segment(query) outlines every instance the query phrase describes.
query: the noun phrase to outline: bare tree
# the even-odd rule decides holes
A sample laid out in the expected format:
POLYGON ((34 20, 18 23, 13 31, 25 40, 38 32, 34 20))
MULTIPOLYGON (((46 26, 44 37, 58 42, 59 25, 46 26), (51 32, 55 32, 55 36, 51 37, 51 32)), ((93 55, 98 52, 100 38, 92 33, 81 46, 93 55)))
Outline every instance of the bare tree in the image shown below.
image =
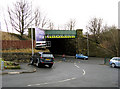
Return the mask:
POLYGON ((48 28, 51 30, 55 29, 54 28, 54 23, 50 21, 49 20, 48 28))
POLYGON ((35 17, 35 25, 37 28, 40 24, 41 18, 41 14, 39 10, 40 9, 36 9, 34 13, 35 17))
POLYGON ((70 20, 66 25, 68 30, 74 30, 76 24, 76 20, 74 19, 70 19, 70 20))
POLYGON ((94 41, 97 43, 99 43, 99 39, 100 33, 102 29, 101 30, 102 26, 102 19, 100 18, 92 18, 89 22, 87 26, 86 27, 91 34, 93 34, 94 37, 94 41))
POLYGON ((101 45, 105 48, 109 49, 111 52, 112 53, 116 56, 119 56, 119 46, 118 39, 119 41, 118 36, 118 30, 116 26, 110 26, 112 27, 104 26, 103 30, 101 34, 101 40, 102 38, 101 43, 101 45))
MULTIPOLYGON (((111 56, 119 56, 119 43, 118 39, 119 41, 118 36, 118 30, 116 26, 110 26, 108 27, 107 25, 105 26, 101 29, 101 31, 99 35, 99 44, 97 41, 97 44, 95 40, 94 41, 95 38, 92 33, 91 35, 90 35, 88 39, 90 41, 93 43, 96 43, 96 46, 93 46, 95 47, 93 48, 98 47, 102 48, 108 52, 108 54, 111 54, 111 56)), ((90 47, 92 47, 91 45, 90 47)))
POLYGON ((31 6, 28 2, 24 0, 19 0, 21 1, 17 1, 14 5, 13 3, 13 7, 15 8, 11 9, 8 7, 8 12, 10 20, 10 22, 12 26, 15 30, 21 34, 22 37, 25 31, 25 29, 26 29, 30 26, 32 25, 32 21, 34 20, 34 17, 31 17, 32 12, 31 7, 31 6))
POLYGON ((47 16, 42 16, 42 15, 41 11, 37 8, 34 13, 35 15, 35 26, 38 27, 42 28, 45 27, 48 23, 49 21, 50 20, 45 17, 47 16))
POLYGON ((3 15, 5 24, 6 26, 7 32, 9 32, 8 25, 8 24, 5 17, 4 11, 3 10, 3 15))

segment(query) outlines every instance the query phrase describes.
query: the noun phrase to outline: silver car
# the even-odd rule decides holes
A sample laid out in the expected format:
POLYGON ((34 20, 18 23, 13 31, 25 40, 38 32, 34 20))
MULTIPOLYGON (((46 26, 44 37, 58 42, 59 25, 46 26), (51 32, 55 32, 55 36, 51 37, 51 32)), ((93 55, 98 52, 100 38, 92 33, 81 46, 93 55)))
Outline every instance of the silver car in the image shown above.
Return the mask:
POLYGON ((120 57, 112 57, 114 58, 110 59, 109 64, 112 65, 110 66, 114 68, 115 67, 120 67, 120 57))

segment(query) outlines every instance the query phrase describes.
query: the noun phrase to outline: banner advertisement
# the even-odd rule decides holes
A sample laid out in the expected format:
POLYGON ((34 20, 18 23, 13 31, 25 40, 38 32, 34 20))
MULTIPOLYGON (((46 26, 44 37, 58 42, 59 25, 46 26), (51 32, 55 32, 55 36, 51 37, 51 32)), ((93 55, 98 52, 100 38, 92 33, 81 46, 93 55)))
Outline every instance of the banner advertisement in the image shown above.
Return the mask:
POLYGON ((43 41, 45 41, 45 31, 39 28, 35 28, 35 32, 36 42, 43 41))
POLYGON ((46 46, 45 35, 45 31, 39 28, 35 28, 35 33, 36 45, 37 49, 39 47, 45 47, 46 46))

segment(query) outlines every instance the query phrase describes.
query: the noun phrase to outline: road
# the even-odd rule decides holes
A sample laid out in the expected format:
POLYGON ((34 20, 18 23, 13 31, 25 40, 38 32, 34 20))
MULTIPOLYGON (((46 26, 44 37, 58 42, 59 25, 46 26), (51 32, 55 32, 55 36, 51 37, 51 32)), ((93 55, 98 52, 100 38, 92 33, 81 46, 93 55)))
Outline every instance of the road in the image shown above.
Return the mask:
MULTIPOLYGON (((2 78, 3 79, 2 81, 3 87, 118 87, 118 72, 119 68, 111 68, 111 67, 107 65, 103 65, 103 59, 99 58, 89 58, 89 60, 74 59, 73 57, 68 57, 66 60, 66 62, 61 61, 62 58, 60 57, 56 57, 55 60, 54 66, 51 68, 43 67, 45 68, 38 68, 31 65, 26 67, 32 68, 36 68, 38 70, 34 73, 19 74, 15 75, 3 75, 2 78)), ((27 64, 23 64, 22 64, 23 66, 27 64)))

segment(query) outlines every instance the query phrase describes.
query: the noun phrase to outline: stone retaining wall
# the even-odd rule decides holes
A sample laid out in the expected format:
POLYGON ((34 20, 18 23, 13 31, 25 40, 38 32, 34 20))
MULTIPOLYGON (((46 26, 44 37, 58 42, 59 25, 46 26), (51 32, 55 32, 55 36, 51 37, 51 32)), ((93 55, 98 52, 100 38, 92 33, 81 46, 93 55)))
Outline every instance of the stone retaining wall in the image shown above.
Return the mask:
POLYGON ((10 61, 23 62, 29 62, 29 60, 32 54, 30 53, 2 53, 2 58, 6 61, 10 61))

